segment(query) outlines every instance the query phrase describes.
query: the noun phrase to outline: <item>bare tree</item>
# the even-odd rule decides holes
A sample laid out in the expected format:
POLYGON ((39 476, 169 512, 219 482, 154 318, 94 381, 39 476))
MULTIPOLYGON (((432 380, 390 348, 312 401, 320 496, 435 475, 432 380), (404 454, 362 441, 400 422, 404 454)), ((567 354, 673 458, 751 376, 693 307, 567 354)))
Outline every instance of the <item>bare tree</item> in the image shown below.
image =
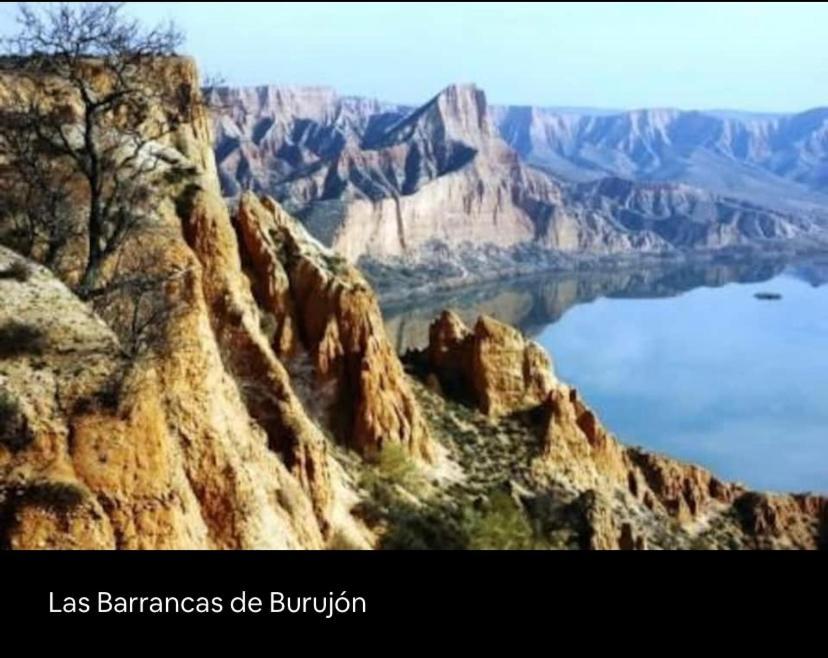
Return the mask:
MULTIPOLYGON (((171 320, 189 310, 189 306, 178 290, 189 273, 188 269, 158 267, 159 257, 152 249, 142 251, 139 244, 136 249, 138 260, 125 268, 116 268, 110 283, 91 302, 98 313, 118 336, 123 356, 131 361, 148 354, 159 354, 167 345, 166 332, 171 320)), ((180 351, 183 345, 179 343, 175 348, 180 351)))
POLYGON ((45 3, 40 9, 21 3, 18 12, 19 33, 6 41, 6 54, 0 66, 0 73, 24 80, 26 84, 16 85, 18 99, 8 104, 0 120, 0 156, 5 171, 18 174, 30 191, 22 196, 50 201, 47 208, 29 207, 28 219, 31 237, 42 232, 55 249, 77 231, 72 219, 65 211, 66 199, 72 198, 76 207, 79 188, 84 211, 80 223, 86 243, 86 258, 77 291, 85 299, 100 293, 103 265, 118 251, 133 230, 152 214, 154 177, 166 159, 157 142, 191 117, 193 88, 171 85, 163 74, 164 58, 174 55, 184 39, 173 24, 147 29, 125 15, 121 3, 45 3))
POLYGON ((59 161, 43 152, 43 146, 33 140, 35 115, 25 110, 6 109, 0 112, 0 152, 2 156, 0 167, 0 215, 13 223, 9 226, 11 246, 26 256, 42 262, 51 269, 55 269, 60 250, 73 238, 81 238, 84 234, 73 206, 69 191, 72 174, 60 165, 59 161))

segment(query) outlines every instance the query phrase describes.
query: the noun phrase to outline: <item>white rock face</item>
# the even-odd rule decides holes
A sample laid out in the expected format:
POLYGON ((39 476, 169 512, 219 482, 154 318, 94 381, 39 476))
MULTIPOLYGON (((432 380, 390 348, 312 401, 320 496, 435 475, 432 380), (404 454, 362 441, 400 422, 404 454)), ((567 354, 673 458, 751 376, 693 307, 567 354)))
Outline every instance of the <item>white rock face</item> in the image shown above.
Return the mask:
POLYGON ((492 109, 494 121, 502 137, 527 160, 563 176, 582 181, 608 176, 616 176, 639 181, 658 181, 690 184, 710 191, 787 211, 810 210, 828 205, 828 109, 820 108, 793 115, 769 115, 744 113, 681 111, 673 109, 655 109, 608 113, 591 110, 565 110, 531 107, 498 107, 492 109))
MULTIPOLYGON (((472 85, 452 85, 418 109, 353 98, 344 98, 325 88, 218 89, 209 92, 217 103, 229 109, 216 118, 217 154, 225 194, 231 197, 248 188, 275 196, 288 210, 301 218, 312 234, 354 262, 365 256, 376 260, 405 258, 416 263, 426 245, 437 241, 454 250, 466 244, 504 248, 533 244, 556 251, 607 254, 635 251, 658 252, 677 249, 714 248, 775 240, 813 240, 823 231, 799 213, 770 210, 691 187, 662 181, 632 181, 673 161, 670 150, 683 149, 688 140, 723 139, 721 125, 736 131, 737 121, 663 110, 585 117, 574 112, 556 114, 535 108, 489 108, 483 91, 472 85), (542 170, 526 164, 526 159, 546 167, 542 170), (598 161, 612 163, 600 169, 598 161)), ((769 134, 769 119, 755 119, 756 134, 769 134)), ((757 140, 748 146, 756 158, 764 149, 757 140)), ((742 137, 733 134, 729 140, 735 149, 742 137)))

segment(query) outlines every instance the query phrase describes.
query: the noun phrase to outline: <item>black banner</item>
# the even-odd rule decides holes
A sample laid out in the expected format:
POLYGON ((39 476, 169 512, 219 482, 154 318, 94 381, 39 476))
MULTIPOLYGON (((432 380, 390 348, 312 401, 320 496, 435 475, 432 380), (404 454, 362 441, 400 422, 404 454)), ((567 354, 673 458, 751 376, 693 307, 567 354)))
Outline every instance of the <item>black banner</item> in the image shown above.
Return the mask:
POLYGON ((800 623, 819 618, 821 607, 804 604, 823 593, 828 563, 824 554, 769 553, 387 552, 234 552, 80 553, 1 553, 2 587, 0 617, 5 623, 37 621, 39 629, 66 624, 76 629, 91 621, 98 627, 139 621, 144 629, 159 623, 189 624, 264 623, 268 629, 327 629, 409 628, 414 624, 458 632, 485 631, 490 623, 522 626, 597 617, 604 628, 657 620, 675 624, 683 615, 723 618, 749 610, 753 616, 772 613, 777 621, 790 614, 800 623))

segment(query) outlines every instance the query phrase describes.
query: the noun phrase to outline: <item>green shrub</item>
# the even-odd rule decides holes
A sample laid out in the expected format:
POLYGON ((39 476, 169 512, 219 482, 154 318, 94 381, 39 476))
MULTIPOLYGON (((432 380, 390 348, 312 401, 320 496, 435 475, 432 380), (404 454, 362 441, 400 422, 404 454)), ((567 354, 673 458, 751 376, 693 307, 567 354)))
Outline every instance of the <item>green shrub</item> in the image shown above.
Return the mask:
POLYGON ((377 454, 369 458, 368 465, 361 479, 361 484, 372 496, 386 500, 393 497, 393 487, 399 486, 413 493, 421 488, 423 480, 416 465, 401 445, 389 443, 383 446, 377 454))
POLYGON ((421 509, 410 505, 399 505, 393 509, 389 517, 389 529, 380 542, 380 548, 384 550, 461 550, 469 547, 469 537, 461 521, 453 511, 439 505, 431 505, 421 509))
POLYGON ((0 326, 0 358, 6 358, 25 354, 38 355, 42 353, 46 345, 45 336, 41 329, 16 321, 10 321, 0 326))
POLYGON ((182 218, 189 218, 193 210, 195 201, 202 189, 197 183, 188 183, 179 195, 175 198, 176 214, 182 218))
POLYGON ((417 468, 413 461, 402 446, 395 443, 391 443, 383 446, 378 455, 376 466, 382 476, 388 480, 404 486, 416 484, 419 479, 417 468))
POLYGON ((523 510, 507 492, 497 491, 489 496, 487 504, 480 510, 476 510, 470 513, 464 525, 468 540, 468 549, 494 549, 507 550, 540 548, 539 543, 523 510))
POLYGON ((171 185, 175 185, 186 182, 191 182, 198 174, 198 170, 193 166, 187 166, 177 165, 169 168, 164 174, 164 181, 171 185))
POLYGON ((28 281, 34 273, 33 268, 25 261, 21 260, 17 260, 4 270, 0 270, 0 279, 11 279, 22 283, 28 281))
POLYGON ((340 276, 346 274, 348 270, 348 261, 344 258, 338 255, 324 256, 326 265, 331 273, 337 276, 340 276))
POLYGON ((262 333, 270 340, 271 340, 278 330, 278 320, 274 314, 266 311, 261 311, 259 315, 259 322, 262 333))
POLYGON ((26 504, 61 513, 66 513, 80 505, 85 497, 84 491, 75 484, 60 482, 41 481, 28 484, 19 494, 21 501, 26 504))
POLYGON ((94 412, 112 412, 117 411, 124 395, 124 373, 117 372, 104 381, 101 386, 90 395, 77 399, 72 408, 73 414, 86 414, 94 412))
POLYGON ((34 438, 22 413, 18 402, 11 394, 4 390, 0 390, 0 444, 14 452, 24 449, 31 444, 34 438))

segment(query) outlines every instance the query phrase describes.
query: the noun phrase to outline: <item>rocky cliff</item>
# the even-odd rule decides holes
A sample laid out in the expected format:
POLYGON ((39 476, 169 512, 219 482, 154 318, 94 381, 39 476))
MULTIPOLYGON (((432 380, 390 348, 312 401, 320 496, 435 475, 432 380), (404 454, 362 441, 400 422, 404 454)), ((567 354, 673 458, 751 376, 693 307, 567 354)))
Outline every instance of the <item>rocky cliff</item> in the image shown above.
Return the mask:
MULTIPOLYGON (((432 326, 429 349, 406 358, 407 371, 388 341, 374 292, 356 268, 319 242, 275 200, 243 193, 231 211, 222 199, 210 139, 210 122, 199 96, 195 66, 188 60, 170 59, 157 72, 170 85, 187 92, 193 115, 153 145, 160 158, 152 213, 102 270, 108 291, 85 302, 72 292, 78 258, 71 244, 54 272, 0 245, 0 547, 7 548, 442 548, 815 547, 826 540, 826 502, 815 496, 769 496, 721 482, 705 470, 619 445, 575 392, 555 378, 549 357, 516 330, 484 317, 471 329, 447 312, 432 326)), ((448 146, 487 131, 481 96, 457 89, 418 117, 381 128, 381 149, 411 153, 430 148, 425 134, 442 133, 448 146)), ((509 151, 495 142, 492 159, 521 171, 509 151)), ((425 167, 413 179, 452 177, 425 167)), ((450 148, 441 162, 449 169, 456 164, 450 148)))
MULTIPOLYGON (((241 187, 271 194, 290 211, 299 217, 314 236, 355 262, 359 259, 392 263, 398 269, 439 259, 435 244, 447 252, 442 261, 453 262, 470 249, 501 249, 497 254, 476 254, 506 270, 549 268, 548 258, 528 257, 517 248, 532 245, 545 252, 584 254, 650 253, 786 243, 805 245, 824 240, 824 230, 802 206, 767 210, 763 200, 704 186, 676 185, 682 178, 634 176, 609 168, 600 175, 582 176, 549 165, 532 148, 545 135, 562 135, 560 140, 585 140, 590 131, 577 129, 563 119, 524 128, 522 121, 538 122, 542 112, 528 114, 489 107, 482 91, 470 85, 452 85, 417 110, 336 97, 332 92, 306 89, 215 90, 231 109, 217 117, 217 153, 226 195, 236 195, 241 187)), ((479 276, 467 267, 467 278, 479 276)))
POLYGON ((523 416, 525 425, 534 429, 534 454, 527 471, 512 471, 513 493, 545 521, 554 523, 539 510, 550 508, 550 497, 558 498, 557 505, 569 499, 569 512, 582 523, 577 535, 580 546, 597 549, 684 546, 710 547, 721 546, 816 548, 824 543, 828 529, 828 498, 810 495, 783 496, 749 492, 742 485, 723 482, 704 469, 636 448, 624 447, 603 425, 576 391, 553 377, 550 362, 542 349, 512 328, 482 316, 471 330, 454 313, 444 312, 431 326, 429 345, 424 351, 408 353, 407 361, 432 389, 472 405, 488 417, 523 416))
POLYGON ((365 99, 341 97, 332 89, 321 87, 269 87, 251 88, 213 88, 205 92, 206 98, 216 110, 216 158, 221 163, 220 172, 223 189, 227 196, 237 196, 244 190, 269 191, 270 181, 289 176, 296 170, 309 167, 335 155, 348 144, 359 143, 364 135, 371 136, 400 119, 408 112, 407 108, 365 99))
MULTIPOLYGON (((193 120, 174 129, 158 147, 167 149, 166 161, 186 166, 186 176, 158 172, 164 192, 152 224, 139 231, 124 247, 112 276, 127 277, 150 272, 161 282, 147 298, 117 293, 96 306, 99 316, 48 273, 34 267, 32 276, 3 280, 3 412, 16 420, 0 450, 0 541, 10 547, 233 548, 321 548, 333 537, 354 545, 368 545, 358 525, 348 514, 349 486, 340 472, 334 471, 323 431, 306 413, 283 366, 261 328, 261 315, 241 265, 241 252, 227 208, 219 194, 208 118, 197 98, 192 98, 193 120), (145 333, 133 344, 124 343, 123 320, 144 325, 145 333)), ((170 83, 198 92, 197 73, 189 60, 170 60, 164 72, 170 83)), ((4 251, 3 267, 20 259, 4 251)))
POLYGON ((239 205, 237 222, 250 262, 255 289, 259 290, 264 312, 272 316, 276 325, 272 343, 283 358, 302 358, 296 354, 304 349, 312 362, 319 387, 330 381, 333 385, 326 408, 327 422, 351 446, 366 455, 379 452, 386 441, 401 444, 412 454, 428 460, 431 454, 428 430, 410 391, 401 366, 387 338, 376 298, 359 272, 340 256, 326 249, 313 239, 270 198, 261 202, 251 194, 246 194, 239 205))

